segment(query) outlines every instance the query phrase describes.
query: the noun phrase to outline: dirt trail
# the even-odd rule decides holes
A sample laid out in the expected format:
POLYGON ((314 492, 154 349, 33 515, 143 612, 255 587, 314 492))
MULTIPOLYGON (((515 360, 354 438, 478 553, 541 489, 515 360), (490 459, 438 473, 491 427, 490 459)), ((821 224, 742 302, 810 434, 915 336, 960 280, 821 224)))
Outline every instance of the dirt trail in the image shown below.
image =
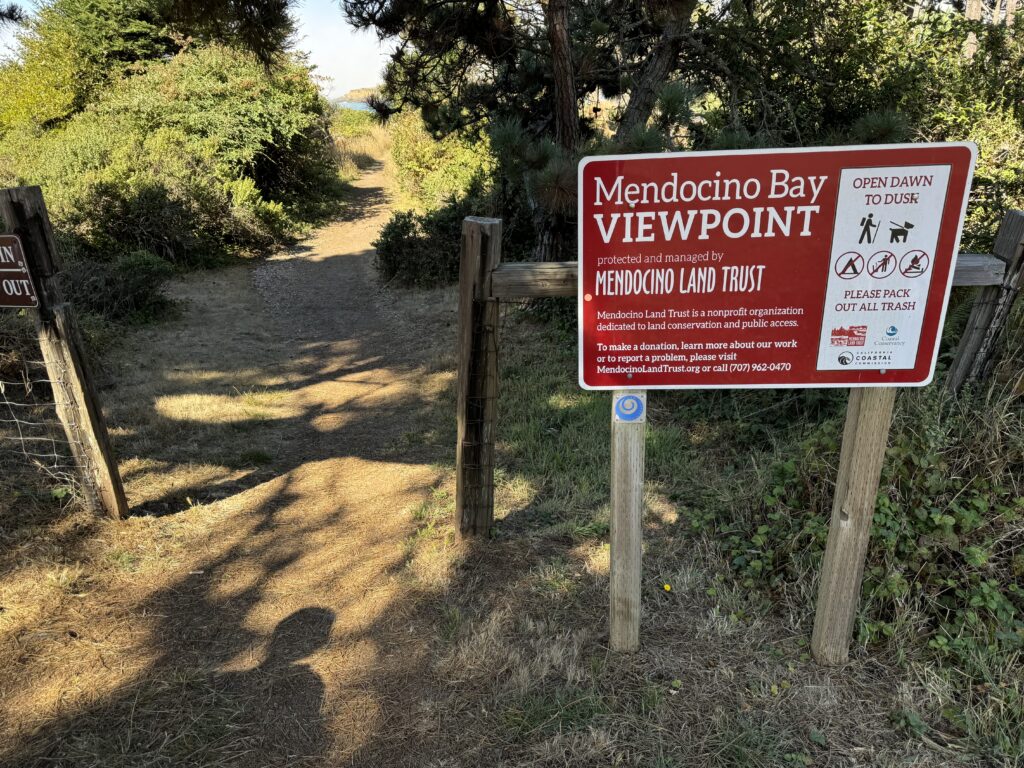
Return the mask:
MULTIPOLYGON (((178 319, 135 332, 115 353, 105 399, 135 518, 114 527, 70 533, 81 558, 110 562, 107 577, 75 609, 90 638, 102 636, 99 668, 93 651, 42 637, 30 651, 34 661, 8 688, 3 710, 20 713, 20 724, 4 734, 25 749, 8 756, 15 765, 70 755, 62 735, 77 731, 94 744, 79 759, 119 754, 128 762, 159 755, 178 764, 321 765, 390 753, 384 724, 401 709, 400 698, 414 687, 431 634, 415 617, 422 610, 401 574, 408 560, 406 541, 417 525, 410 512, 438 481, 437 456, 418 439, 437 400, 451 386, 451 374, 435 363, 451 349, 452 292, 412 295, 383 290, 375 277, 371 244, 390 210, 387 172, 378 166, 357 180, 344 216, 299 245, 260 264, 191 276, 172 287, 183 308, 178 319), (119 717, 133 726, 108 729, 119 717)), ((52 605, 38 609, 58 616, 63 609, 52 605)))

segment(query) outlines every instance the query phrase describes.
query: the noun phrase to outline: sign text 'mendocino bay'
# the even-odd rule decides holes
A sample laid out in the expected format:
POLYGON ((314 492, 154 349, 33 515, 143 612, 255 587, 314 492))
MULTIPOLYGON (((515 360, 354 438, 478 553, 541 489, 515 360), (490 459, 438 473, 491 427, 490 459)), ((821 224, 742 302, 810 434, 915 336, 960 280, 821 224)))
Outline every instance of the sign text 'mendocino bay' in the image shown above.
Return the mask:
POLYGON ((580 165, 580 382, 586 388, 697 388, 708 387, 921 385, 931 380, 976 151, 971 144, 923 144, 892 146, 590 157, 580 165))

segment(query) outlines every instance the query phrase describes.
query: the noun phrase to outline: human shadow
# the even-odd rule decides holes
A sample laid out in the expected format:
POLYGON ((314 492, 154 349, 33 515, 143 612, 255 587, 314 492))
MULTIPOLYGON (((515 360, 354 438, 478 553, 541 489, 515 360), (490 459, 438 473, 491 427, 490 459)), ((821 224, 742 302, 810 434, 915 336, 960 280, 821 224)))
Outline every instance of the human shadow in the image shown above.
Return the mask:
POLYGON ((268 765, 284 764, 297 753, 309 758, 324 755, 328 742, 323 715, 325 686, 319 675, 303 661, 329 644, 335 620, 334 612, 325 608, 307 607, 295 611, 277 625, 269 642, 265 660, 253 670, 220 674, 213 679, 213 688, 227 699, 223 710, 239 713, 233 717, 235 738, 240 735, 251 749, 258 750, 268 765))

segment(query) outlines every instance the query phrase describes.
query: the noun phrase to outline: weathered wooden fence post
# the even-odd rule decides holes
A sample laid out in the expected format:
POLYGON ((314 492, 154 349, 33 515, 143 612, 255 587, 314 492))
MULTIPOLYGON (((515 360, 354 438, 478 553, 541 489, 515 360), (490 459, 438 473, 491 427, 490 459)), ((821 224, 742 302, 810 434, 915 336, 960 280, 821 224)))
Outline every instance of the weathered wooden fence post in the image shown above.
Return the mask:
POLYGON ((824 665, 842 664, 847 660, 854 623, 858 607, 865 560, 897 388, 859 388, 851 390, 849 400, 826 550, 821 569, 817 603, 811 647, 815 660, 824 665))
POLYGON ((1005 273, 1001 283, 980 288, 975 301, 953 363, 947 375, 946 384, 951 391, 959 391, 967 382, 983 380, 991 373, 998 356, 999 344, 1008 322, 1011 310, 1024 282, 1024 211, 1012 210, 1007 212, 998 230, 993 250, 994 255, 1006 264, 1005 273))
POLYGON ((41 189, 37 187, 20 187, 0 190, 0 211, 9 232, 19 236, 23 246, 25 258, 38 298, 37 329, 42 353, 52 385, 57 412, 64 428, 81 478, 82 491, 88 507, 118 519, 127 513, 127 504, 121 479, 112 451, 100 402, 89 372, 80 337, 71 307, 63 301, 57 278, 61 267, 41 189))
POLYGON ((501 219, 467 217, 463 223, 460 270, 458 324, 458 370, 456 474, 456 521, 460 536, 488 535, 493 522, 494 506, 494 448, 497 387, 497 335, 499 316, 499 301, 491 293, 491 273, 501 260, 501 219))
POLYGON ((611 438, 610 598, 610 644, 613 651, 631 652, 638 649, 641 606, 642 538, 643 495, 645 462, 646 390, 619 390, 613 392, 611 438))

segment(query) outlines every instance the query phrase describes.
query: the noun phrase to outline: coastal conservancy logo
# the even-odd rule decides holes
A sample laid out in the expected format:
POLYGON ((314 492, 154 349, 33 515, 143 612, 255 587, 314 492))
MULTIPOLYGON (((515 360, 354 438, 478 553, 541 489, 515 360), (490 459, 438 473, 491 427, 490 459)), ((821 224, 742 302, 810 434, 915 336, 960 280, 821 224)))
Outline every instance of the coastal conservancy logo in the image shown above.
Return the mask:
POLYGON ((898 328, 894 325, 889 325, 885 332, 887 337, 892 338, 896 337, 899 332, 898 328))

